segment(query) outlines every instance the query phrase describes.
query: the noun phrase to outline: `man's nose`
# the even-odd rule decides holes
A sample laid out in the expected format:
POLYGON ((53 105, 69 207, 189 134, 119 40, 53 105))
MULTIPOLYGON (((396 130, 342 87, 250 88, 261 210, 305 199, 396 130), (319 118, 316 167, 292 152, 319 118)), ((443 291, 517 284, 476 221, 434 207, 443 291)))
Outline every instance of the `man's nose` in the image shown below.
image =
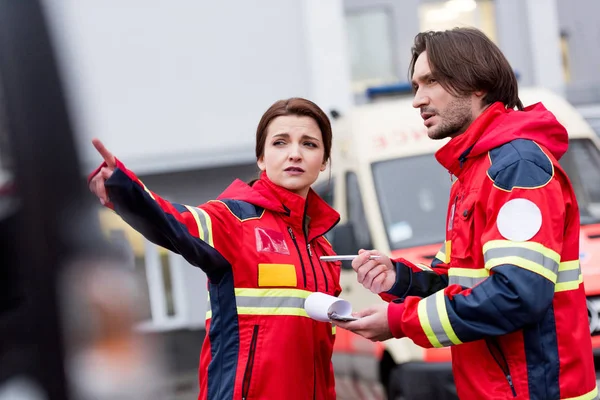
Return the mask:
POLYGON ((420 108, 424 106, 429 105, 429 98, 420 91, 418 89, 413 99, 412 106, 415 108, 420 108))

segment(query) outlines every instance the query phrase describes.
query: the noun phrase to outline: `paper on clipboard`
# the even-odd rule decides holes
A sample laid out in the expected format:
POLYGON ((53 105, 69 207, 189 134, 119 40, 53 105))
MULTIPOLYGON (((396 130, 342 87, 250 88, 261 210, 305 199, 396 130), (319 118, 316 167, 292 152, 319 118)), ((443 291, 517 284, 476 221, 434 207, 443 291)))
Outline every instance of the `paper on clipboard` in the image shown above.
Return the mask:
POLYGON ((343 319, 354 320, 355 318, 351 316, 352 310, 352 306, 348 301, 320 292, 316 292, 311 294, 306 298, 304 307, 308 315, 315 320, 323 322, 330 322, 335 320, 329 316, 333 313, 343 319))

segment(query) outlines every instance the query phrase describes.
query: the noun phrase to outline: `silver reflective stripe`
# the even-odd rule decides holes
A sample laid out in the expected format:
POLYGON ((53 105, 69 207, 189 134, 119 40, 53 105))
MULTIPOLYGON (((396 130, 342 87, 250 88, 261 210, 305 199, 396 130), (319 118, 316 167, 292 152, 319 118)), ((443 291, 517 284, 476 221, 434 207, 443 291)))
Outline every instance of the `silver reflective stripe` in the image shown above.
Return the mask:
POLYGON ((193 208, 196 212, 201 225, 204 236, 204 242, 208 243, 212 243, 211 238, 211 233, 209 229, 208 230, 208 225, 205 212, 200 209, 195 207, 190 207, 193 208))
MULTIPOLYGON (((237 296, 236 299, 236 307, 281 307, 304 308, 305 298, 287 297, 259 297, 237 296)), ((209 300, 207 306, 207 311, 211 311, 211 303, 209 300)))
MULTIPOLYGON (((452 344, 445 331, 442 326, 436 303, 437 296, 433 295, 426 298, 426 306, 427 314, 431 328, 436 337, 442 346, 448 346, 452 344)), ((445 299, 442 300, 445 301, 445 299)))
POLYGON ((579 268, 571 270, 559 271, 557 275, 557 284, 560 283, 568 282, 573 281, 577 281, 579 278, 580 273, 580 269, 579 268))
POLYGON ((236 301, 237 307, 281 307, 304 308, 305 298, 289 297, 257 297, 237 296, 236 301))
POLYGON ((471 288, 485 280, 488 277, 473 277, 459 276, 455 276, 449 275, 449 284, 457 284, 467 288, 471 288))
POLYGON ((556 274, 558 270, 559 264, 552 259, 536 251, 520 247, 504 247, 500 248, 494 248, 487 250, 484 254, 484 259, 486 263, 491 260, 504 257, 514 257, 514 256, 522 258, 540 265, 556 274))

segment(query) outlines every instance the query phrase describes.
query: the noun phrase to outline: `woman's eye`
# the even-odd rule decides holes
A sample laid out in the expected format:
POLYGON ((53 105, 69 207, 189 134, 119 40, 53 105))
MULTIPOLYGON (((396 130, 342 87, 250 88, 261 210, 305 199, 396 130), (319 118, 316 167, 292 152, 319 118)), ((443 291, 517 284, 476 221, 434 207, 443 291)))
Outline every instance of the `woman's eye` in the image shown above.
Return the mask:
POLYGON ((285 144, 286 143, 282 140, 278 140, 274 142, 273 145, 276 146, 285 144))
POLYGON ((313 142, 305 142, 305 145, 309 147, 316 148, 318 147, 317 144, 316 144, 313 142))
POLYGON ((432 78, 431 77, 428 81, 429 84, 433 84, 437 82, 436 79, 432 78))

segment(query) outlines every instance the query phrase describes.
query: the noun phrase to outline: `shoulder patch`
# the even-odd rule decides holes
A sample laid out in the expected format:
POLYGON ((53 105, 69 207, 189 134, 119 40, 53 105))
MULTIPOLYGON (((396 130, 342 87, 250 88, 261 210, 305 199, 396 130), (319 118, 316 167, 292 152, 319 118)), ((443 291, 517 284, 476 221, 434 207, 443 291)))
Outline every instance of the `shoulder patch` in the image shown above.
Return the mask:
POLYGON ((230 211, 233 215, 237 217, 240 221, 257 218, 261 218, 264 213, 265 209, 247 202, 239 200, 224 199, 220 200, 230 211))
POLYGON ((554 174, 554 170, 552 162, 540 147, 534 141, 523 139, 517 139, 507 143, 488 152, 491 165, 487 172, 489 177, 494 183, 495 186, 503 190, 510 191, 514 188, 534 189, 544 186, 551 180, 554 174))
POLYGON ((529 240, 535 236, 539 231, 542 225, 542 215, 538 206, 530 200, 523 198, 516 198, 507 202, 500 208, 496 222, 499 233, 506 239, 516 242, 524 242, 529 240))

